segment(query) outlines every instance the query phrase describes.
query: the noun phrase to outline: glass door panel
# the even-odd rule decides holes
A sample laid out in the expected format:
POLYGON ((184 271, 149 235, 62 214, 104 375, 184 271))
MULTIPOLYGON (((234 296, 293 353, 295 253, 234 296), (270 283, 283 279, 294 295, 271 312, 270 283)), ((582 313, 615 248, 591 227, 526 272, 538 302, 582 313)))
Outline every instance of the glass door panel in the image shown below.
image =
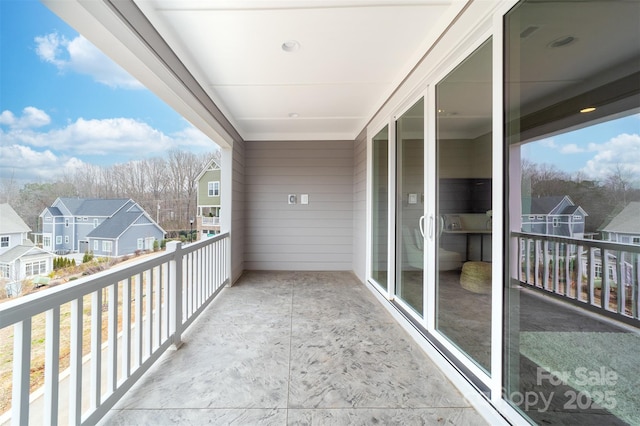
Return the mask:
POLYGON ((439 224, 435 242, 436 246, 435 282, 436 288, 436 329, 484 370, 489 373, 491 364, 491 274, 492 154, 492 66, 491 42, 487 41, 441 81, 436 87, 436 152, 437 170, 436 217, 439 224))
POLYGON ((371 279, 385 291, 387 291, 388 279, 388 210, 389 203, 388 144, 388 126, 386 126, 372 139, 372 228, 371 251, 371 279))
POLYGON ((424 241, 423 235, 424 201, 424 98, 415 104, 396 121, 396 265, 396 277, 395 294, 421 316, 423 315, 424 241))

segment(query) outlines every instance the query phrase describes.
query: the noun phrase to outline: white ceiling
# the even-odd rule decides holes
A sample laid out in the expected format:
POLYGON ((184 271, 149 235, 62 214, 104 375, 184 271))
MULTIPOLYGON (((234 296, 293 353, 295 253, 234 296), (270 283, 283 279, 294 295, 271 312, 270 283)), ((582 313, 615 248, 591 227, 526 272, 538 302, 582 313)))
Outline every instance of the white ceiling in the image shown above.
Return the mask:
POLYGON ((385 1, 375 0, 221 0, 208 1, 187 0, 134 0, 138 6, 245 140, 352 140, 360 133, 377 110, 420 59, 429 44, 437 37, 460 6, 460 2, 436 0, 385 1), (300 48, 293 52, 286 52, 281 48, 283 43, 292 40, 298 41, 300 48))

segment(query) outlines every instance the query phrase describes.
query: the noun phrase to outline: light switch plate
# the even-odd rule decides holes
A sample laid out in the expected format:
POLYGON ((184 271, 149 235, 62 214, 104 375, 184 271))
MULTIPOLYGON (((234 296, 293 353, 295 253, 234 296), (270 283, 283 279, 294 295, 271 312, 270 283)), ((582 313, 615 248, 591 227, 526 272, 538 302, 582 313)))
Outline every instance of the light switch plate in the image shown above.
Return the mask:
POLYGON ((410 193, 408 196, 408 204, 417 204, 417 194, 415 193, 410 193))
POLYGON ((301 204, 309 204, 309 195, 307 194, 301 194, 301 201, 300 199, 301 204))
POLYGON ((293 205, 297 203, 297 196, 294 194, 289 194, 288 197, 288 204, 293 205))

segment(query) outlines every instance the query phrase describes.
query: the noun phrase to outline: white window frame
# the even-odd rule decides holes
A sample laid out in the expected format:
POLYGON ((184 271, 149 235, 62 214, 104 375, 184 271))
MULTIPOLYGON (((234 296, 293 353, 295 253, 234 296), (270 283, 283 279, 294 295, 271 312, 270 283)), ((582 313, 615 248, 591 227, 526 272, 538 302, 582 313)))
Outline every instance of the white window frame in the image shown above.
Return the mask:
POLYGON ((56 237, 56 245, 58 245, 62 244, 62 237, 63 236, 59 235, 57 236, 56 237))
POLYGON ((112 241, 103 240, 102 243, 102 251, 105 253, 111 253, 113 248, 112 243, 112 241))
POLYGON ((43 238, 43 247, 51 247, 51 236, 49 235, 44 235, 43 238))
POLYGON ((99 246, 100 248, 99 241, 100 240, 94 240, 93 243, 93 250, 95 251, 99 251, 99 246))
POLYGON ((10 246, 10 236, 6 235, 4 236, 0 236, 0 247, 5 248, 10 246))
POLYGON ((32 261, 34 262, 25 263, 25 272, 26 276, 33 276, 42 274, 46 273, 47 265, 46 260, 32 261))
POLYGON ((211 197, 216 197, 220 195, 220 181, 211 181, 209 182, 208 183, 208 196, 211 197))
POLYGON ((93 227, 95 228, 97 227, 99 223, 98 219, 95 219, 94 217, 93 222, 93 227))
POLYGON ((144 238, 138 238, 137 241, 137 250, 143 250, 144 248, 144 238))

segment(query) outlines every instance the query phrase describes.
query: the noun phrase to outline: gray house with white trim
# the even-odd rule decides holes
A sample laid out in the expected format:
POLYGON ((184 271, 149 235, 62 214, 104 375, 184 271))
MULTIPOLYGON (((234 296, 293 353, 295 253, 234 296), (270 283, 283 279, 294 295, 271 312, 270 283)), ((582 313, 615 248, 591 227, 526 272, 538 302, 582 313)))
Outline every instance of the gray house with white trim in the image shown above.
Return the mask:
POLYGON ((640 202, 631 202, 607 224, 602 229, 602 239, 604 240, 630 244, 640 245, 640 202))
POLYGON ((83 253, 91 250, 96 256, 116 257, 152 249, 154 241, 164 239, 165 231, 134 201, 130 199, 96 199, 58 198, 51 207, 47 207, 40 216, 42 220, 42 235, 43 247, 59 253, 78 252, 83 253))
POLYGON ((584 238, 585 223, 587 212, 572 201, 570 197, 566 196, 553 196, 532 198, 529 200, 523 199, 522 227, 522 231, 539 234, 562 236, 576 238, 584 238))

